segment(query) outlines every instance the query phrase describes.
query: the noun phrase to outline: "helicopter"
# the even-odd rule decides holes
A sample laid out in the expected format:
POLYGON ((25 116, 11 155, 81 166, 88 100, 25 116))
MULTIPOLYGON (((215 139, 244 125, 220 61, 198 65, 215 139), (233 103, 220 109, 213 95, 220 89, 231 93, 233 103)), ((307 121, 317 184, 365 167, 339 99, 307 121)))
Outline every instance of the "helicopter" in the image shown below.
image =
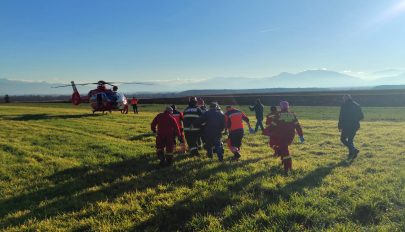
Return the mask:
POLYGON ((142 82, 108 82, 101 80, 95 83, 83 83, 77 84, 73 81, 71 81, 71 84, 65 85, 55 86, 51 88, 69 87, 70 85, 73 89, 73 93, 71 99, 72 105, 78 105, 85 102, 89 102, 92 109, 93 115, 96 112, 102 112, 103 114, 106 112, 119 111, 123 113, 127 112, 128 108, 128 101, 124 94, 117 92, 119 87, 115 84, 126 84, 149 85, 153 85, 152 83, 142 82), (77 85, 83 86, 92 84, 96 84, 97 85, 96 89, 90 90, 87 96, 81 96, 76 86, 77 85), (106 87, 106 85, 112 86, 112 89, 106 87))

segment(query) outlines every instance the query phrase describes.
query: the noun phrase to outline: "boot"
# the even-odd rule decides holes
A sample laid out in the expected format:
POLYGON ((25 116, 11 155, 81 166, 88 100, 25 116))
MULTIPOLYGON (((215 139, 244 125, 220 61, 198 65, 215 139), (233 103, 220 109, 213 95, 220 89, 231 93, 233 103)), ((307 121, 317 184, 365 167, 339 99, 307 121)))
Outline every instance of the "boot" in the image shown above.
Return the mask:
POLYGON ((158 151, 157 154, 159 161, 160 159, 159 166, 163 167, 165 165, 165 161, 164 152, 162 151, 158 151))
POLYGON ((171 166, 173 162, 173 155, 171 154, 166 154, 166 158, 165 156, 166 160, 166 164, 169 166, 171 166))
POLYGON ((234 161, 240 160, 239 159, 241 156, 239 152, 237 151, 238 152, 234 152, 234 156, 232 158, 233 162, 234 161))
POLYGON ((357 158, 357 154, 358 156, 359 150, 356 148, 353 149, 352 159, 353 159, 357 158))

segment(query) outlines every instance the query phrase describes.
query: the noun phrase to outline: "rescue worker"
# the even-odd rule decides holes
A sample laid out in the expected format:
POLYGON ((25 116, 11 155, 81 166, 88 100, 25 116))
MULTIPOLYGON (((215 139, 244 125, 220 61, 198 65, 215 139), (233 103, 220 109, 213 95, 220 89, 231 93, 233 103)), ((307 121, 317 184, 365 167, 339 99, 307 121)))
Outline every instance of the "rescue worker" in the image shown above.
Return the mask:
POLYGON ((118 87, 117 86, 113 86, 111 98, 112 98, 113 105, 116 106, 117 106, 118 102, 119 95, 118 91, 118 87))
POLYGON ((223 155, 224 151, 223 146, 221 139, 222 137, 222 133, 225 128, 225 116, 220 110, 218 103, 214 102, 210 104, 209 110, 204 113, 203 115, 193 122, 194 126, 198 128, 201 124, 205 124, 205 128, 203 132, 202 132, 205 139, 205 148, 207 152, 207 156, 212 159, 214 150, 217 153, 218 159, 221 163, 223 160, 223 155))
MULTIPOLYGON (((200 136, 197 140, 198 149, 200 150, 201 149, 204 147, 205 147, 205 141, 204 134, 205 125, 203 124, 201 125, 200 126, 200 136)), ((197 100, 197 108, 198 106, 201 110, 202 114, 204 114, 207 110, 207 108, 205 102, 203 98, 199 97, 197 100)))
MULTIPOLYGON (((182 141, 184 142, 180 142, 180 151, 181 153, 185 153, 185 147, 184 140, 185 142, 184 134, 183 121, 184 117, 182 112, 178 111, 176 105, 172 104, 171 107, 173 109, 173 113, 172 115, 176 120, 176 121, 179 126, 180 132, 180 136, 182 137, 182 141)), ((174 151, 176 151, 176 141, 175 139, 174 151)))
POLYGON ((254 131, 251 127, 248 117, 242 112, 240 110, 236 109, 231 106, 227 106, 225 115, 226 125, 229 134, 227 143, 229 148, 234 155, 232 159, 233 160, 238 160, 240 157, 240 151, 244 134, 244 129, 243 120, 248 125, 250 134, 251 133, 255 132, 254 131))
POLYGON ((277 155, 280 156, 284 169, 286 176, 292 168, 292 158, 289 149, 289 145, 291 145, 293 141, 296 131, 299 136, 301 143, 305 142, 302 129, 298 120, 295 114, 289 111, 289 103, 286 101, 280 101, 280 111, 274 118, 274 120, 272 120, 270 129, 275 143, 274 146, 277 155))
POLYGON ((255 112, 255 115, 257 120, 255 128, 255 132, 257 132, 259 128, 259 126, 262 131, 264 130, 263 123, 263 115, 264 107, 260 100, 261 99, 257 99, 255 105, 249 107, 250 110, 255 112))
POLYGON ((348 158, 353 159, 357 157, 359 151, 354 145, 353 141, 356 134, 360 127, 360 122, 364 117, 363 113, 359 104, 354 101, 350 95, 344 95, 343 98, 344 103, 342 104, 339 117, 338 128, 341 133, 341 142, 348 148, 349 152, 348 158))
POLYGON ((198 148, 198 144, 197 142, 199 138, 200 140, 200 128, 198 127, 194 127, 193 122, 197 119, 202 115, 202 111, 201 110, 197 105, 197 101, 196 97, 190 97, 188 107, 184 110, 183 115, 184 134, 189 148, 190 154, 192 156, 196 155, 199 156, 198 148))
POLYGON ((263 132, 264 135, 269 136, 269 145, 274 151, 274 152, 273 156, 277 157, 278 156, 276 147, 274 146, 277 144, 275 135, 274 137, 273 135, 272 126, 272 122, 274 121, 277 116, 278 113, 277 108, 276 106, 271 106, 270 109, 270 113, 267 115, 266 120, 266 127, 264 131, 263 132))
POLYGON ((180 134, 180 130, 178 125, 174 117, 172 116, 173 110, 169 105, 163 113, 159 113, 153 120, 151 124, 151 130, 155 133, 157 133, 156 140, 156 152, 158 157, 160 161, 159 165, 162 166, 166 165, 171 165, 173 161, 173 151, 174 143, 176 136, 182 141, 180 134))
POLYGON ((130 102, 130 103, 132 106, 134 114, 138 114, 138 99, 133 96, 130 102))
POLYGON ((5 97, 5 103, 10 103, 10 98, 8 94, 6 94, 5 97))
POLYGON ((204 99, 200 97, 199 99, 198 97, 197 104, 197 105, 202 111, 204 114, 207 110, 207 106, 206 108, 205 101, 203 100, 204 99))

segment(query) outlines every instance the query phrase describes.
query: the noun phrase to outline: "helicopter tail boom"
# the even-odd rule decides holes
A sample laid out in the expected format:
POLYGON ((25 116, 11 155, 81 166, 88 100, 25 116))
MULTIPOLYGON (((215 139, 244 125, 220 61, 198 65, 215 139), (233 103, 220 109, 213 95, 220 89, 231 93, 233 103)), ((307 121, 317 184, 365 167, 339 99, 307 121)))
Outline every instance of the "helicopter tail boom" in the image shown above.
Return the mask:
POLYGON ((74 82, 75 81, 71 81, 72 89, 73 87, 73 92, 71 100, 72 100, 72 104, 77 105, 79 105, 81 102, 81 97, 78 91, 74 82))

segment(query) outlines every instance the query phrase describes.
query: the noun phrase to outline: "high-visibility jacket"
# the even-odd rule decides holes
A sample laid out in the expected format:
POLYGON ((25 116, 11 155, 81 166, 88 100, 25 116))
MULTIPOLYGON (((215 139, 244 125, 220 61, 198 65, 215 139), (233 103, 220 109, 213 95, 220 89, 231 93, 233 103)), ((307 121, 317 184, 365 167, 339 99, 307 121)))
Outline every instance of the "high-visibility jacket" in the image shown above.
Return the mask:
POLYGON ((184 131, 198 131, 201 129, 198 127, 194 127, 193 122, 197 119, 202 115, 202 112, 200 108, 194 105, 190 105, 184 110, 183 115, 183 119, 184 131))
POLYGON ((244 127, 243 122, 244 121, 249 124, 249 120, 247 116, 242 112, 236 109, 233 108, 228 111, 225 114, 226 125, 229 132, 235 131, 238 130, 243 130, 244 127))
POLYGON ((271 125, 270 128, 272 132, 272 135, 276 138, 279 143, 287 144, 291 144, 294 138, 296 131, 299 136, 303 136, 303 132, 299 122, 295 114, 291 112, 280 112, 273 118, 275 119, 271 121, 271 125))
POLYGON ((130 104, 133 105, 137 105, 138 103, 138 99, 134 98, 136 99, 131 99, 130 104))
POLYGON ((180 130, 178 125, 176 121, 172 115, 168 112, 163 112, 165 113, 159 113, 154 119, 151 124, 151 128, 152 132, 157 132, 158 136, 164 137, 168 137, 179 136, 180 134, 180 130), (156 127, 157 127, 157 131, 156 131, 156 127))
POLYGON ((182 127, 183 129, 183 120, 184 118, 183 113, 176 110, 174 110, 172 115, 176 120, 176 121, 181 129, 182 127))

